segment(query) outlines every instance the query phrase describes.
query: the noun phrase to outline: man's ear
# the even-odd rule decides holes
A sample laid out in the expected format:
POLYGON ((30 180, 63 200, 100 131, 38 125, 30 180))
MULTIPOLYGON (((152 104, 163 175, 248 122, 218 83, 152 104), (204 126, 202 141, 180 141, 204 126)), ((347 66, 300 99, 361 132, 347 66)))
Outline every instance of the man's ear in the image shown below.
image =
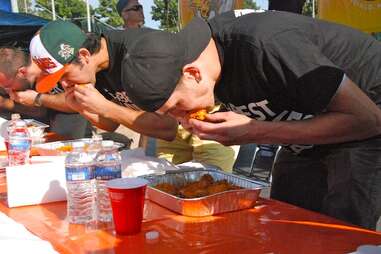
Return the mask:
POLYGON ((198 83, 200 82, 202 78, 201 75, 199 68, 194 66, 189 65, 185 65, 183 68, 183 74, 187 74, 193 77, 196 81, 198 83))
POLYGON ((21 66, 23 67, 18 68, 16 75, 18 77, 22 78, 26 78, 27 72, 27 68, 25 66, 21 66))
POLYGON ((90 58, 91 54, 86 48, 80 48, 78 52, 79 59, 84 65, 84 63, 88 63, 90 58))

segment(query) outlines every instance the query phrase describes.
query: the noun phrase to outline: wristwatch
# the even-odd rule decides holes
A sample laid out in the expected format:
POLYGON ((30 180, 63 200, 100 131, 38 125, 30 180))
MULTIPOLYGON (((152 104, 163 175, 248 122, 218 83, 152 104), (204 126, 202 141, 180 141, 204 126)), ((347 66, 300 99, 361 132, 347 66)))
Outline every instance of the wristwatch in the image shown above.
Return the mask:
POLYGON ((41 99, 42 93, 38 93, 34 100, 34 106, 41 107, 42 105, 42 101, 41 99))

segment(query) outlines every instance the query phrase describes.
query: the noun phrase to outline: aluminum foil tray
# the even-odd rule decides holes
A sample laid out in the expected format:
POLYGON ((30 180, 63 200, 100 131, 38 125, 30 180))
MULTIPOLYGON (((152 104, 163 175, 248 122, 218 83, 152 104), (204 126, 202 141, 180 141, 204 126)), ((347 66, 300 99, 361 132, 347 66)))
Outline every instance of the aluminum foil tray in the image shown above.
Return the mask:
MULTIPOLYGON (((78 142, 84 142, 86 146, 86 144, 90 144, 91 142, 91 138, 82 138, 84 139, 79 139, 63 141, 48 142, 48 143, 39 144, 32 146, 37 150, 39 154, 43 156, 47 156, 64 155, 68 153, 63 150, 59 150, 61 149, 59 148, 72 146, 73 143, 78 142)), ((114 145, 119 149, 123 148, 124 144, 116 142, 114 142, 114 145)))
POLYGON ((208 170, 198 169, 194 170, 186 169, 175 171, 170 171, 163 175, 152 175, 144 176, 149 182, 146 192, 146 197, 156 203, 182 215, 197 217, 208 216, 228 212, 250 208, 254 206, 260 193, 261 189, 268 187, 266 183, 253 180, 226 173, 216 170, 208 170), (203 174, 209 174, 213 177, 215 181, 226 179, 229 183, 244 188, 242 189, 225 191, 211 195, 198 198, 181 198, 162 191, 155 188, 154 186, 160 183, 168 183, 178 187, 184 186, 187 183, 199 180, 203 174))
POLYGON ((24 119, 28 127, 28 131, 32 139, 38 138, 42 138, 44 134, 45 129, 49 127, 49 125, 43 123, 33 119, 24 119))

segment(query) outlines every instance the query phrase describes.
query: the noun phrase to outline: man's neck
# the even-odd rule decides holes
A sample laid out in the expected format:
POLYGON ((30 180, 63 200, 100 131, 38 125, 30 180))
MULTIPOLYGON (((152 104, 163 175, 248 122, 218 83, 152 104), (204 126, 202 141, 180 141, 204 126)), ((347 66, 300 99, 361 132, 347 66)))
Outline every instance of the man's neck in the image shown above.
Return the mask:
POLYGON ((103 36, 101 39, 101 46, 100 51, 96 54, 97 68, 96 72, 99 72, 103 70, 108 69, 109 65, 109 54, 106 40, 103 36))
POLYGON ((126 30, 130 28, 141 28, 144 24, 144 22, 127 22, 126 24, 125 22, 124 29, 126 30))
POLYGON ((209 43, 200 56, 200 57, 204 63, 204 66, 208 69, 209 77, 209 78, 213 80, 216 85, 219 79, 220 79, 221 73, 221 65, 219 56, 216 44, 212 38, 209 43))

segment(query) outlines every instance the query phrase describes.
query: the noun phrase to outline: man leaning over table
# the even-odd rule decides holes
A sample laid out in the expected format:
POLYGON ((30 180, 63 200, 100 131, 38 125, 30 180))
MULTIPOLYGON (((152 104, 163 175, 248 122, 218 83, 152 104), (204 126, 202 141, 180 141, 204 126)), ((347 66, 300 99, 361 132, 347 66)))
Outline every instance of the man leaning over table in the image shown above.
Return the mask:
POLYGON ((87 135, 91 135, 91 130, 86 119, 65 105, 65 98, 62 90, 57 87, 52 90, 50 94, 40 94, 33 90, 33 86, 41 71, 38 67, 30 58, 28 53, 18 48, 10 47, 0 47, 0 87, 6 91, 11 96, 7 108, 9 111, 15 111, 35 117, 40 118, 47 115, 49 119, 50 130, 68 138, 82 138, 87 135))
MULTIPOLYGON (((173 140, 177 126, 176 120, 168 116, 161 116, 155 113, 148 113, 139 109, 130 102, 121 84, 123 73, 122 68, 124 56, 129 45, 129 38, 141 29, 132 29, 128 31, 115 31, 105 32, 102 36, 91 33, 86 34, 78 27, 70 22, 60 21, 55 21, 47 24, 31 39, 30 50, 32 59, 42 71, 36 86, 36 90, 42 93, 50 90, 59 81, 65 89, 65 103, 72 109, 78 112, 99 128, 109 131, 114 131, 121 124, 139 133, 167 140, 173 140)), ((148 32, 152 30, 143 28, 143 30, 148 32)))
POLYGON ((364 227, 374 229, 381 211, 381 44, 370 36, 347 27, 291 13, 273 11, 254 13, 250 10, 238 10, 222 14, 206 22, 197 18, 177 34, 160 31, 137 34, 124 59, 124 88, 133 103, 145 110, 175 117, 181 121, 183 125, 201 138, 215 140, 227 145, 248 143, 285 144, 279 153, 273 172, 271 197, 312 210, 364 227), (212 107, 216 97, 233 111, 206 115, 206 121, 188 119, 187 115, 193 110, 212 107))
MULTIPOLYGON (((156 139, 156 155, 160 158, 165 159, 175 164, 179 164, 190 161, 194 161, 216 166, 227 172, 231 172, 235 161, 235 154, 239 147, 228 147, 213 141, 201 140, 196 136, 186 130, 179 124, 174 141, 168 141, 160 139, 156 139)), ((144 22, 143 7, 137 0, 119 0, 116 7, 124 22, 124 29, 139 28, 143 26, 144 22)), ((143 136, 139 139, 144 141, 140 143, 147 143, 147 137, 143 136)))

